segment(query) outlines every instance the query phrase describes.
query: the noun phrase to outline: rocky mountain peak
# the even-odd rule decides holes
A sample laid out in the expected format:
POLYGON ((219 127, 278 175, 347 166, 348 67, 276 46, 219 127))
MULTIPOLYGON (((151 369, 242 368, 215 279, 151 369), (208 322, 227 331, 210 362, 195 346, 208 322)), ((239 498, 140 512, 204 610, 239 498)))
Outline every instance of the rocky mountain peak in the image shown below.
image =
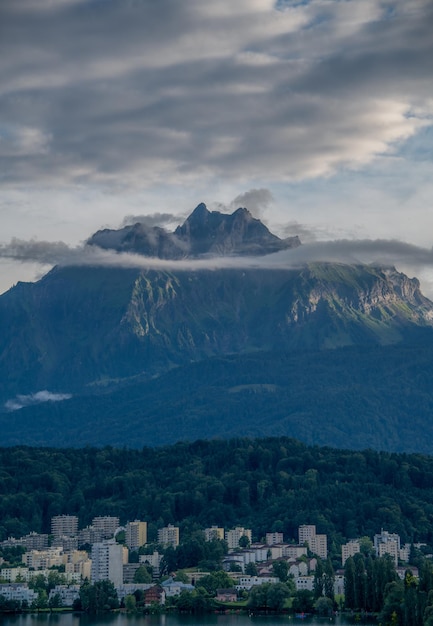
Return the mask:
POLYGON ((218 211, 209 211, 204 203, 200 203, 183 223, 171 233, 160 227, 151 227, 140 223, 117 230, 104 229, 94 234, 86 243, 106 249, 111 249, 121 252, 133 252, 143 255, 166 259, 195 258, 203 256, 254 255, 264 255, 284 249, 300 246, 300 240, 296 237, 281 239, 275 235, 258 219, 253 217, 247 208, 241 207, 229 215, 218 211))

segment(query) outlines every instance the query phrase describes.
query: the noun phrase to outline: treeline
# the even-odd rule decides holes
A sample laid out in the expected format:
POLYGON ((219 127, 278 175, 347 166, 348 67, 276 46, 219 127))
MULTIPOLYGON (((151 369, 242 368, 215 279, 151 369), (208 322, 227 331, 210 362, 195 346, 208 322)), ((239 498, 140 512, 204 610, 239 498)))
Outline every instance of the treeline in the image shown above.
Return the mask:
POLYGON ((433 626, 433 563, 428 559, 419 557, 419 577, 414 576, 410 566, 406 571, 403 581, 398 577, 392 560, 389 554, 377 559, 371 554, 360 553, 348 558, 345 565, 345 593, 344 604, 345 610, 379 614, 379 623, 407 626, 433 626))
POLYGON ((215 524, 229 528, 239 524, 253 529, 253 539, 259 540, 269 531, 283 532, 286 540, 296 539, 299 524, 316 524, 318 532, 327 534, 331 554, 339 555, 340 544, 350 538, 372 536, 382 528, 400 535, 403 542, 425 542, 433 545, 433 458, 417 454, 393 454, 370 451, 357 452, 307 446, 288 438, 234 439, 226 441, 199 441, 155 449, 132 450, 107 448, 57 449, 18 447, 0 449, 0 539, 22 536, 31 531, 49 533, 51 518, 62 513, 79 516, 80 528, 87 525, 97 515, 117 515, 122 523, 136 518, 148 521, 148 541, 155 541, 158 528, 170 523, 179 525, 184 539, 199 529, 215 524))

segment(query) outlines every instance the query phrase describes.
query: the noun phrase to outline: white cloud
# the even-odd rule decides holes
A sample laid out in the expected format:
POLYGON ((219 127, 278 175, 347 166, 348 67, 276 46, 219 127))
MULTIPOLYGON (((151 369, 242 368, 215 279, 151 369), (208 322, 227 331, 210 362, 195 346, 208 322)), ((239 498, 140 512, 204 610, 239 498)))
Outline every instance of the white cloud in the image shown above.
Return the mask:
POLYGON ((15 411, 25 407, 46 402, 57 402, 66 400, 71 398, 72 394, 58 393, 53 393, 46 390, 42 390, 33 394, 23 395, 18 395, 13 399, 7 401, 4 406, 9 411, 15 411))

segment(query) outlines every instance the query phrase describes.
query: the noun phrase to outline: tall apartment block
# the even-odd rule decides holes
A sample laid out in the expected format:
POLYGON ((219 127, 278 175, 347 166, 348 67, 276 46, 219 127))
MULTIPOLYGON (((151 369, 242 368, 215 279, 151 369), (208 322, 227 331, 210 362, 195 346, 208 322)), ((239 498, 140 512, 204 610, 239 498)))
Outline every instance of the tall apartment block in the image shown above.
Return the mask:
POLYGON ((54 516, 51 520, 51 534, 56 538, 60 538, 64 536, 73 536, 77 534, 78 530, 78 516, 62 515, 59 516, 54 516))
POLYGON ((218 527, 217 526, 213 526, 209 528, 206 528, 204 532, 206 541, 219 540, 224 540, 224 528, 218 527))
POLYGON ((342 551, 342 566, 344 566, 346 561, 349 557, 353 557, 356 554, 360 552, 360 545, 359 540, 351 540, 347 543, 342 545, 341 549, 342 551))
POLYGON ((266 533, 266 545, 270 545, 269 546, 283 543, 283 533, 275 532, 273 533, 266 533))
POLYGON ((109 580, 117 587, 121 586, 123 582, 124 549, 122 545, 118 544, 113 540, 93 544, 91 554, 91 579, 92 583, 104 580, 109 580))
POLYGON ((169 525, 158 530, 158 543, 162 544, 164 547, 171 546, 175 548, 179 545, 179 528, 169 524, 169 525))
POLYGON ((375 551, 377 556, 382 556, 386 554, 390 554, 394 560, 395 564, 398 565, 398 560, 400 553, 400 535, 391 533, 382 529, 380 534, 376 534, 374 537, 374 545, 375 551))
POLYGON ((100 530, 104 539, 108 539, 114 537, 115 531, 120 527, 119 519, 118 517, 110 516, 100 516, 94 518, 92 522, 92 526, 96 529, 100 530))
POLYGON ((322 559, 326 559, 328 554, 327 549, 327 536, 323 534, 316 534, 316 525, 302 525, 298 527, 299 544, 302 545, 306 543, 311 551, 322 559))
POLYGON ((136 520, 132 522, 128 522, 125 528, 125 538, 126 544, 130 550, 138 550, 139 548, 147 543, 147 522, 136 520))
POLYGON ((239 549, 239 541, 241 537, 246 536, 251 544, 252 538, 252 533, 251 529, 246 529, 242 527, 237 527, 234 529, 230 530, 225 533, 225 538, 227 542, 229 549, 239 549))

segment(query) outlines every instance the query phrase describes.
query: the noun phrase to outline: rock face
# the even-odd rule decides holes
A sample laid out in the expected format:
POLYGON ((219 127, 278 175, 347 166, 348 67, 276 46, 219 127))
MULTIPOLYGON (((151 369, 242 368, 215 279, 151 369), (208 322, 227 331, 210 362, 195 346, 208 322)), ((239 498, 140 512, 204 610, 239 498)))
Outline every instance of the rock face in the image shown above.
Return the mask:
POLYGON ((239 208, 232 214, 224 214, 217 211, 210 212, 203 203, 198 205, 191 215, 172 234, 159 227, 150 227, 140 223, 116 231, 107 229, 97 232, 88 240, 88 244, 121 252, 131 252, 162 259, 198 258, 203 256, 262 255, 299 246, 300 242, 297 236, 286 239, 282 239, 271 233, 261 221, 252 217, 247 209, 239 208))
POLYGON ((380 345, 404 342, 420 330, 432 328, 433 304, 420 293, 418 281, 390 269, 332 264, 314 264, 298 270, 235 269, 168 272, 164 271, 89 267, 56 268, 37 283, 18 285, 0 297, 0 377, 3 382, 0 399, 6 399, 17 393, 30 393, 41 389, 78 391, 109 380, 116 381, 137 375, 153 376, 178 365, 228 354, 242 354, 267 350, 317 350, 356 345, 380 345))

